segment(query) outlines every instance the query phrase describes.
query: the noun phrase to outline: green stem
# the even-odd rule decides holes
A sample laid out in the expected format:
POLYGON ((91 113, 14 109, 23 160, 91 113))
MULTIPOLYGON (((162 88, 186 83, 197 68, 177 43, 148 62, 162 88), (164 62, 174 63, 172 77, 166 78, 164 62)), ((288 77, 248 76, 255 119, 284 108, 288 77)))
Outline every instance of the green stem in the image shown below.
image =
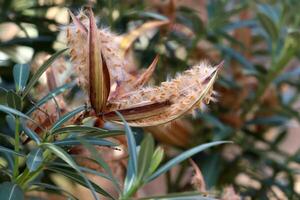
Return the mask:
MULTIPOLYGON (((28 183, 29 183, 33 180, 43 171, 44 167, 44 165, 41 165, 36 171, 30 172, 28 168, 26 168, 24 172, 17 178, 17 182, 24 190, 27 187, 28 183)), ((51 152, 48 150, 47 149, 44 153, 44 163, 55 158, 54 156, 51 156, 51 152)))
POLYGON ((141 181, 137 181, 129 190, 129 191, 124 194, 120 197, 120 200, 126 200, 131 199, 131 198, 137 191, 142 184, 141 181))
MULTIPOLYGON (((17 152, 19 152, 19 140, 20 124, 20 119, 17 117, 16 116, 15 123, 15 149, 13 149, 17 152)), ((18 155, 15 155, 14 158, 14 162, 13 175, 13 179, 14 179, 18 176, 19 172, 19 159, 18 155)))

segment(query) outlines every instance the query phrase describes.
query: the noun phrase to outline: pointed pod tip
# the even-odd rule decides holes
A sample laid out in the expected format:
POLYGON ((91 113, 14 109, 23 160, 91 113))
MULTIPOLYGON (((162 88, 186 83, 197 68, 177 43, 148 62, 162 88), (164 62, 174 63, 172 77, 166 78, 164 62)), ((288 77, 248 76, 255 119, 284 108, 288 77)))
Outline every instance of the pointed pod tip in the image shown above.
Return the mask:
POLYGON ((71 11, 71 10, 68 9, 69 14, 75 26, 82 32, 87 33, 87 29, 82 23, 71 11))
POLYGON ((223 68, 225 61, 223 59, 216 67, 216 69, 217 71, 221 69, 222 68, 223 68))

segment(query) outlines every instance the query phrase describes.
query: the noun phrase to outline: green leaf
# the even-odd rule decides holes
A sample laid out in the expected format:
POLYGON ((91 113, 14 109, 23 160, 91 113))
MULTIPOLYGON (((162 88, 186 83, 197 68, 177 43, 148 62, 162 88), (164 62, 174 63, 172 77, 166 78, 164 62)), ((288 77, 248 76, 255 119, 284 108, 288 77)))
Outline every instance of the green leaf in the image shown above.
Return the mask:
MULTIPOLYGON (((118 146, 118 144, 116 144, 110 141, 102 139, 94 138, 85 138, 86 141, 93 145, 106 146, 118 146)), ((82 143, 76 138, 70 138, 62 140, 53 142, 53 144, 60 146, 68 146, 79 145, 82 143)))
POLYGON ((217 199, 209 197, 204 196, 202 195, 198 192, 183 192, 179 193, 172 193, 167 195, 151 197, 142 198, 139 200, 160 200, 158 199, 165 200, 198 200, 217 200, 217 199))
POLYGON ((85 148, 90 152, 92 157, 105 171, 110 177, 113 182, 114 185, 116 189, 120 192, 121 190, 117 179, 114 177, 112 172, 110 168, 103 158, 102 157, 98 152, 95 147, 88 143, 85 139, 79 138, 80 141, 85 148))
MULTIPOLYGON (((56 191, 60 193, 62 193, 66 196, 67 196, 72 199, 78 200, 78 198, 74 196, 74 195, 69 192, 68 191, 56 186, 45 183, 36 183, 32 184, 32 186, 36 186, 42 191, 49 190, 56 191)), ((35 191, 40 190, 36 188, 35 188, 33 190, 35 191)))
POLYGON ((211 153, 210 156, 201 160, 201 171, 204 175, 205 173, 204 179, 207 188, 210 189, 214 187, 217 183, 220 177, 220 174, 222 169, 222 165, 221 156, 217 153, 211 153))
POLYGON ((8 106, 0 105, 0 111, 5 112, 5 113, 15 115, 29 120, 35 123, 36 123, 35 121, 30 118, 30 117, 15 109, 7 107, 8 106))
POLYGON ((52 133, 54 136, 54 134, 58 134, 70 132, 78 132, 82 133, 89 132, 97 132, 101 134, 104 133, 109 133, 110 131, 103 129, 95 127, 86 126, 82 125, 70 125, 68 126, 55 129, 52 133))
POLYGON ((23 122, 22 121, 21 126, 24 132, 27 136, 33 140, 39 145, 41 142, 41 140, 37 133, 36 133, 32 130, 26 126, 25 122, 23 122))
POLYGON ((256 72, 254 67, 252 63, 246 59, 243 55, 232 48, 225 46, 217 44, 216 43, 215 47, 224 53, 224 54, 229 56, 236 60, 238 62, 244 67, 248 74, 251 74, 256 75, 257 72, 256 72))
POLYGON ((131 189, 135 182, 135 179, 136 175, 134 171, 132 166, 132 162, 129 161, 131 160, 128 160, 127 169, 126 175, 124 183, 123 195, 124 194, 128 193, 130 189, 131 189))
MULTIPOLYGON (((44 148, 48 149, 58 157, 64 161, 77 171, 79 175, 77 175, 83 179, 86 184, 90 189, 94 197, 94 198, 98 200, 97 194, 95 192, 95 188, 88 179, 80 170, 79 168, 70 155, 69 155, 61 148, 53 144, 49 143, 42 143, 40 146, 44 148)), ((111 197, 111 195, 103 190, 101 194, 102 194, 106 196, 111 197)))
POLYGON ((15 142, 14 138, 6 134, 0 133, 0 138, 2 138, 8 142, 13 146, 14 146, 15 142))
POLYGON ((26 162, 27 167, 29 170, 29 172, 32 172, 37 170, 41 165, 43 161, 43 149, 41 148, 35 148, 37 149, 33 149, 28 155, 26 162))
POLYGON ((93 190, 103 195, 111 198, 112 199, 114 198, 108 193, 104 190, 98 186, 98 185, 91 181, 89 181, 89 186, 86 181, 82 176, 77 173, 75 173, 71 171, 65 170, 64 168, 60 168, 51 166, 50 165, 47 169, 57 173, 61 174, 66 177, 85 187, 93 187, 93 190))
MULTIPOLYGON (((108 180, 112 181, 111 177, 108 175, 89 168, 78 166, 81 171, 84 172, 99 176, 100 177, 102 177, 108 180)), ((49 165, 51 167, 57 167, 61 169, 64 169, 68 171, 73 171, 73 173, 75 173, 74 169, 67 164, 55 162, 50 162, 49 165)))
POLYGON ((50 132, 52 132, 56 129, 60 127, 66 122, 73 117, 79 113, 85 110, 86 108, 86 106, 81 106, 72 111, 66 114, 57 120, 50 130, 50 132))
POLYGON ((134 175, 138 174, 137 173, 137 147, 135 139, 133 133, 131 129, 123 117, 120 113, 116 111, 116 114, 120 117, 124 124, 126 137, 127 138, 127 142, 129 154, 129 162, 131 162, 131 164, 133 171, 134 175))
MULTIPOLYGON (((70 137, 74 137, 74 133, 79 133, 81 137, 82 136, 85 136, 99 138, 114 137, 112 136, 122 135, 124 134, 123 131, 119 130, 107 130, 95 127, 86 126, 76 125, 72 125, 68 126, 55 129, 51 134, 53 137, 53 135, 66 134, 71 133, 70 137)), ((76 137, 78 136, 77 134, 76 137)))
POLYGON ((144 17, 151 18, 158 20, 169 20, 168 17, 165 16, 161 14, 155 12, 147 11, 136 11, 138 12, 133 12, 129 14, 137 14, 139 18, 140 17, 144 17))
POLYGON ((25 157, 25 155, 20 153, 16 152, 15 151, 2 146, 0 146, 0 152, 3 152, 16 155, 23 157, 25 157))
POLYGON ((62 93, 68 89, 72 88, 75 85, 72 83, 67 83, 69 84, 65 84, 59 87, 54 90, 53 90, 50 92, 36 103, 31 109, 26 112, 27 115, 29 115, 37 108, 44 104, 49 100, 54 97, 62 93))
POLYGON ((37 71, 32 77, 23 92, 22 95, 23 98, 26 97, 29 92, 41 76, 54 61, 63 53, 67 50, 67 48, 62 50, 61 50, 52 55, 37 71))
POLYGON ((149 182, 156 178, 170 169, 181 162, 194 155, 202 151, 214 146, 226 143, 232 143, 228 141, 216 141, 218 142, 213 142, 200 145, 193 148, 182 153, 169 161, 162 166, 157 170, 149 177, 146 180, 146 182, 149 182))
POLYGON ((277 32, 279 32, 277 27, 273 20, 267 15, 263 13, 259 12, 258 11, 257 16, 261 24, 264 29, 268 34, 271 37, 272 41, 276 41, 278 37, 279 33, 277 32))
POLYGON ((22 103, 20 96, 18 96, 15 92, 11 91, 8 91, 7 94, 7 105, 11 108, 13 108, 17 110, 21 110, 22 109, 22 105, 21 101, 22 103))
POLYGON ((15 117, 13 115, 9 114, 7 115, 6 115, 5 119, 7 123, 9 128, 14 132, 15 132, 15 117))
POLYGON ((164 156, 164 150, 160 147, 158 147, 154 152, 153 156, 152 157, 148 173, 150 175, 155 171, 161 162, 164 156))
POLYGON ((25 87, 29 77, 30 71, 30 66, 27 64, 15 64, 13 68, 13 73, 16 89, 17 93, 19 91, 23 91, 25 87))
POLYGON ((140 150, 138 156, 138 165, 137 178, 140 180, 142 180, 149 170, 150 169, 149 167, 152 160, 152 157, 154 149, 154 141, 151 135, 152 134, 145 134, 145 138, 143 140, 141 144, 140 150))
POLYGON ((23 200, 24 198, 24 194, 22 190, 17 184, 10 182, 5 182, 1 184, 0 185, 0 199, 3 200, 23 200))

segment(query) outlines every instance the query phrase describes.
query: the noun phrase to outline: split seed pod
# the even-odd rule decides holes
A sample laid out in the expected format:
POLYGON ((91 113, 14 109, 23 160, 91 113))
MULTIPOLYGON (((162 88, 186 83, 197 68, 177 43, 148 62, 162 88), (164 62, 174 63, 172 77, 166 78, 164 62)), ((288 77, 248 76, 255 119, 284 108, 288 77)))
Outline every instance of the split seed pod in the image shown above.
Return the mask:
POLYGON ((73 23, 67 28, 68 43, 71 50, 72 62, 77 70, 77 74, 82 83, 83 89, 89 92, 90 102, 97 115, 105 120, 118 123, 122 123, 114 111, 119 111, 131 126, 142 127, 146 127, 155 126, 167 123, 176 119, 185 114, 190 113, 195 109, 200 108, 203 103, 208 103, 211 98, 214 83, 217 77, 218 71, 222 65, 222 63, 214 68, 207 63, 203 62, 182 73, 170 81, 164 82, 159 86, 151 87, 142 87, 150 78, 154 70, 157 63, 157 57, 147 70, 139 76, 131 74, 126 70, 131 63, 122 56, 120 41, 117 36, 106 30, 97 29, 94 17, 92 11, 88 9, 88 18, 83 13, 78 17, 73 16, 73 23), (110 85, 117 86, 111 91, 110 85))

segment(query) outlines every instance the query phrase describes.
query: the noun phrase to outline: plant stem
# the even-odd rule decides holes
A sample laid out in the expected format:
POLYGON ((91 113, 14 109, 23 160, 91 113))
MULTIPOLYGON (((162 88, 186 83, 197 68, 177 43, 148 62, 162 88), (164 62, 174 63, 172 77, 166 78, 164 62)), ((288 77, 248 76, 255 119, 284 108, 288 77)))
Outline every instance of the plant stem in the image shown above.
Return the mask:
MULTIPOLYGON (((15 123, 15 149, 13 149, 17 152, 19 152, 19 136, 20 128, 19 130, 20 126, 20 119, 17 117, 16 116, 15 123)), ((18 155, 15 155, 14 158, 14 162, 13 175, 13 179, 14 179, 18 176, 19 172, 19 159, 18 155)))
MULTIPOLYGON (((30 172, 28 168, 26 168, 24 172, 17 178, 17 182, 24 190, 30 182, 30 181, 34 180, 43 170, 44 169, 44 165, 42 164, 36 171, 30 172)), ((44 163, 47 163, 45 162, 51 160, 55 157, 51 156, 51 151, 46 150, 44 153, 44 163)))
POLYGON ((120 200, 124 200, 131 199, 130 197, 132 197, 137 191, 141 185, 142 185, 140 181, 139 181, 134 184, 133 185, 129 190, 129 191, 125 193, 125 194, 120 197, 120 200))

